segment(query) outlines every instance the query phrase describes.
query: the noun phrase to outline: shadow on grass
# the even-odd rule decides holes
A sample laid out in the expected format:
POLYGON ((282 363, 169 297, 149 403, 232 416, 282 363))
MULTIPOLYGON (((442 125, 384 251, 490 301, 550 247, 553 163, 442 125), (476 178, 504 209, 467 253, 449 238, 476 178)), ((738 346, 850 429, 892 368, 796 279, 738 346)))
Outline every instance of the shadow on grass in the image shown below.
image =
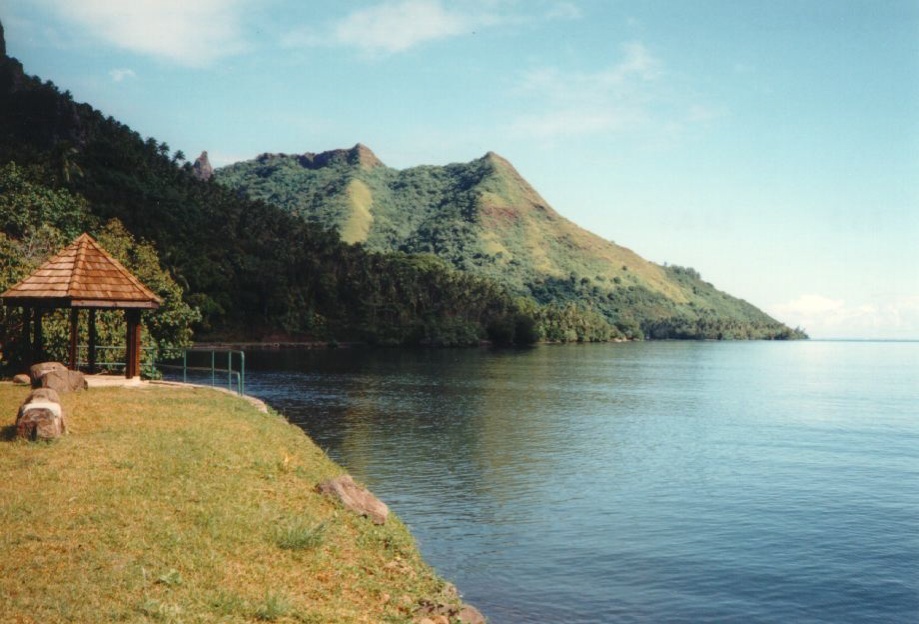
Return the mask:
POLYGON ((0 441, 10 442, 16 440, 16 425, 7 425, 0 428, 0 441))

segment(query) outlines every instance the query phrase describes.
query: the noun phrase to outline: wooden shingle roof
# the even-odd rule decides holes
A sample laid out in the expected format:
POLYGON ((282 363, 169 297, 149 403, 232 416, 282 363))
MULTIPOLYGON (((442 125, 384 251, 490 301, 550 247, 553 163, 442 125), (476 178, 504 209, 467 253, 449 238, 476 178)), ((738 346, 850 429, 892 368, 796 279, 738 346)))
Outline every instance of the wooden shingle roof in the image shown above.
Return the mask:
POLYGON ((62 251, 42 265, 29 276, 0 295, 5 305, 93 308, 158 308, 162 300, 135 277, 120 263, 109 255, 92 237, 84 233, 62 251))

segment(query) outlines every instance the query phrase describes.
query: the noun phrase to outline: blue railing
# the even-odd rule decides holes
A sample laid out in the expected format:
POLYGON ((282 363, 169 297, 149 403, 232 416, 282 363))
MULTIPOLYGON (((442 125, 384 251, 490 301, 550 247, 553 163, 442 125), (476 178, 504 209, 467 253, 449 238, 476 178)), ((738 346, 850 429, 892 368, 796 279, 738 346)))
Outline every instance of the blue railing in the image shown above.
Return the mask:
MULTIPOLYGON (((96 358, 94 363, 96 371, 117 372, 124 372, 125 365, 126 350, 124 346, 95 346, 96 358)), ((142 347, 141 370, 154 367, 157 357, 157 347, 142 347)), ((77 352, 77 369, 85 371, 89 369, 89 345, 78 345, 77 352)))
MULTIPOLYGON (((245 352, 241 350, 199 348, 183 349, 181 357, 166 359, 159 359, 156 347, 145 347, 142 351, 142 371, 148 371, 171 372, 170 377, 185 383, 190 381, 213 386, 222 385, 225 377, 227 389, 241 395, 245 394, 245 352)), ((125 366, 125 348, 121 346, 96 346, 97 357, 95 364, 96 370, 107 371, 123 371, 125 366)), ((88 369, 88 346, 79 345, 77 367, 83 370, 88 369)))
POLYGON ((191 348, 183 351, 180 365, 176 364, 158 363, 158 368, 181 369, 181 378, 184 383, 191 381, 204 382, 209 381, 210 385, 217 386, 219 377, 221 386, 225 375, 227 389, 236 392, 240 395, 245 395, 245 352, 241 350, 223 349, 191 348))

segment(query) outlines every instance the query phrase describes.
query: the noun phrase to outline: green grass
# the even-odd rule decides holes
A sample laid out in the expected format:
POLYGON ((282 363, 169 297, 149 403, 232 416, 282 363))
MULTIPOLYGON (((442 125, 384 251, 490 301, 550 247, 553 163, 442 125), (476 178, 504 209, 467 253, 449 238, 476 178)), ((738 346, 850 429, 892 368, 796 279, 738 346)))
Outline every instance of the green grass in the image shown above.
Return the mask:
POLYGON ((454 603, 444 584, 420 558, 411 535, 394 516, 380 528, 315 492, 317 482, 342 472, 298 429, 276 414, 264 415, 241 399, 206 389, 164 387, 97 389, 62 397, 72 434, 54 443, 28 443, 9 439, 17 408, 29 390, 0 383, 0 409, 6 416, 0 450, 0 525, 0 602, 6 622, 411 622, 416 608, 426 600, 454 603))

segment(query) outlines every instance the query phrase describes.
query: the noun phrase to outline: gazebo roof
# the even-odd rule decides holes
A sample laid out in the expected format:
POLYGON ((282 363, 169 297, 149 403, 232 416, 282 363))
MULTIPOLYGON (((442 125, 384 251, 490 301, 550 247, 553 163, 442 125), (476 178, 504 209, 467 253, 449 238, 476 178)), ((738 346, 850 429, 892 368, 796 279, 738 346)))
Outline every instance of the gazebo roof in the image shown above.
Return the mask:
POLYGON ((0 295, 6 306, 29 306, 87 308, 157 308, 163 301, 135 277, 120 263, 109 255, 92 237, 84 233, 68 246, 37 269, 29 276, 0 295))

